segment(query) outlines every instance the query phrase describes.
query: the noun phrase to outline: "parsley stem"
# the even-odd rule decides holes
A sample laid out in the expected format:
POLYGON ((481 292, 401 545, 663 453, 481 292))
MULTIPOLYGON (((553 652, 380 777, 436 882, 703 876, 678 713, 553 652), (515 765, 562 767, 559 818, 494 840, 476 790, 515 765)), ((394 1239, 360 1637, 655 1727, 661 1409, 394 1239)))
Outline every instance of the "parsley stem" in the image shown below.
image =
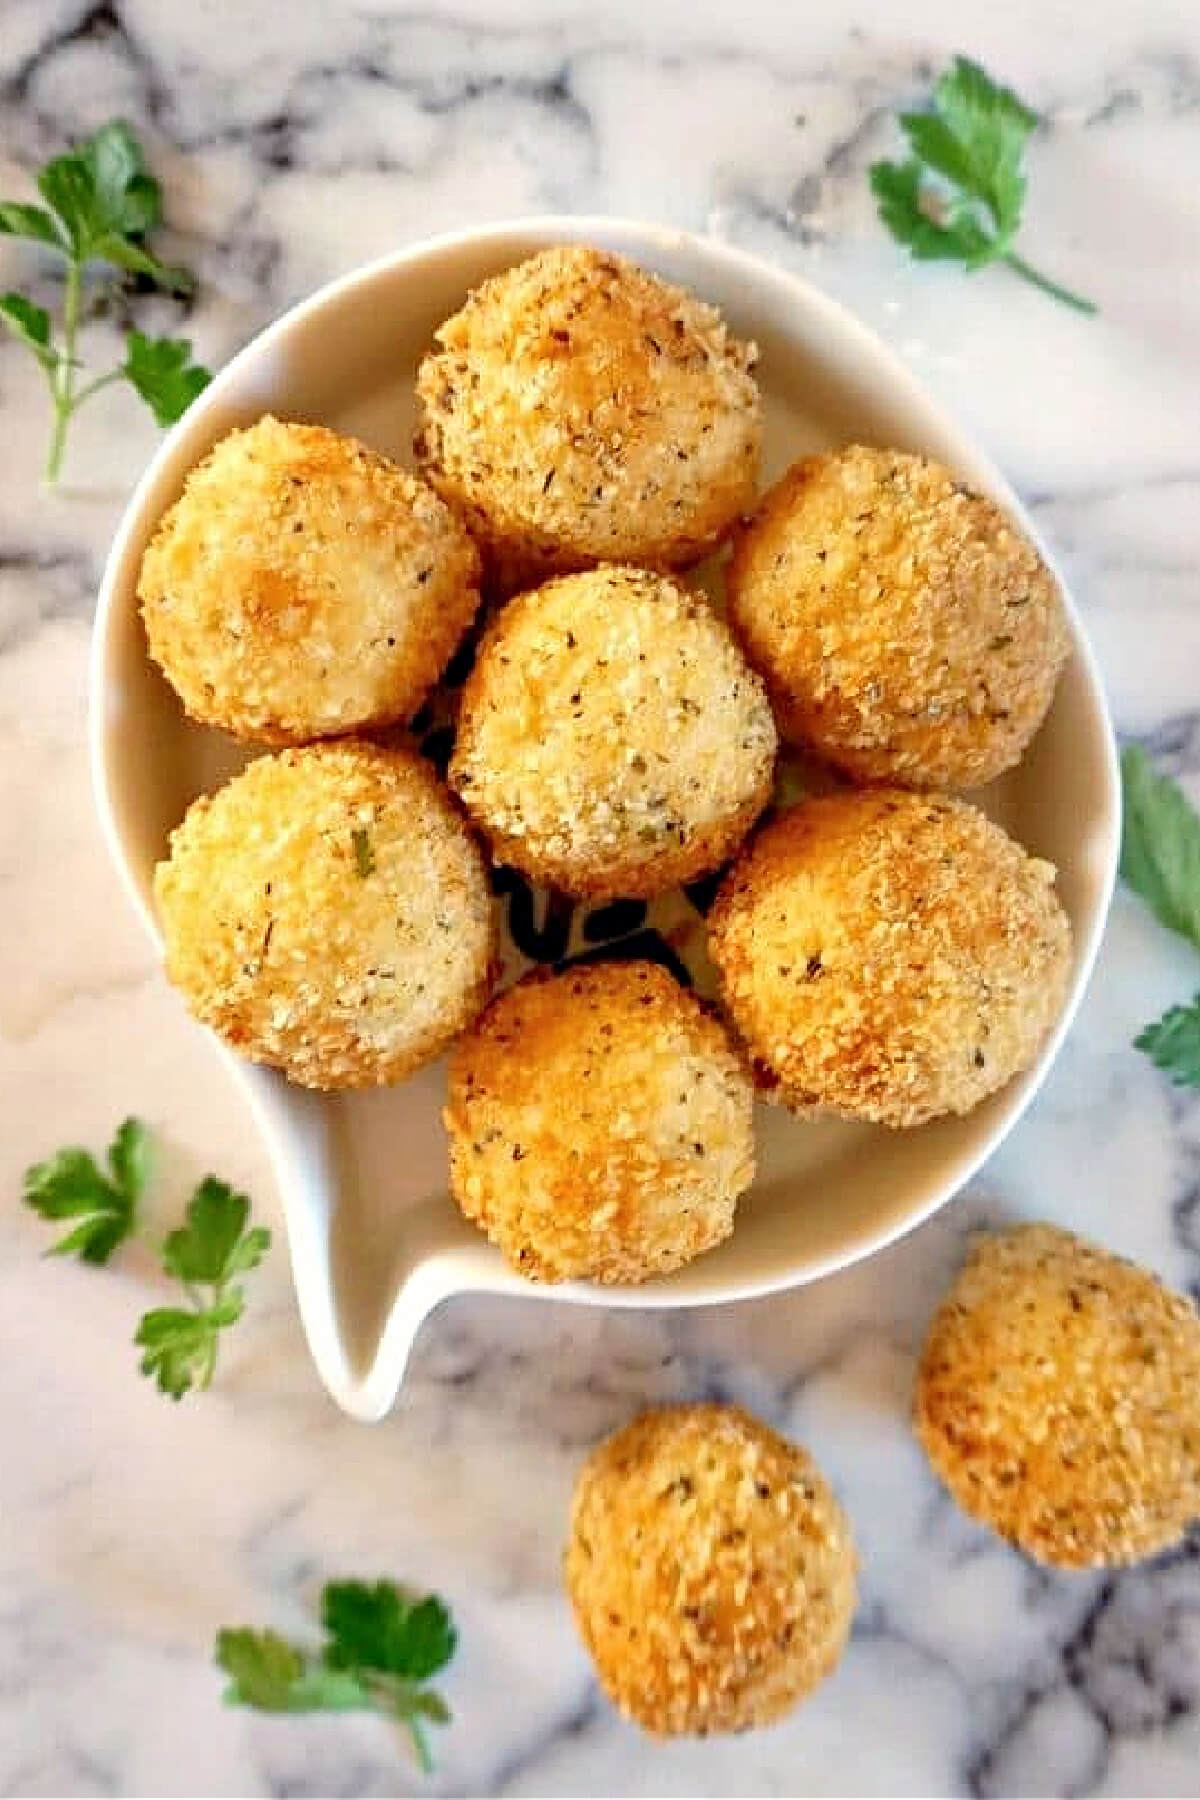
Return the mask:
POLYGON ((1098 311, 1096 303, 1068 289, 1040 273, 1030 265, 1015 251, 1009 250, 1002 253, 1002 260, 1016 273, 1049 296, 1087 315, 1093 315, 1098 311))
POLYGON ((123 378, 126 367, 122 364, 110 370, 106 374, 95 379, 77 392, 73 399, 72 410, 78 410, 86 400, 108 385, 123 378))
POLYGON ((74 393, 76 364, 75 353, 82 293, 82 265, 73 255, 68 262, 65 284, 63 321, 63 348, 56 367, 56 377, 53 389, 54 426, 45 471, 45 481, 52 485, 59 480, 65 446, 67 428, 76 403, 74 393))

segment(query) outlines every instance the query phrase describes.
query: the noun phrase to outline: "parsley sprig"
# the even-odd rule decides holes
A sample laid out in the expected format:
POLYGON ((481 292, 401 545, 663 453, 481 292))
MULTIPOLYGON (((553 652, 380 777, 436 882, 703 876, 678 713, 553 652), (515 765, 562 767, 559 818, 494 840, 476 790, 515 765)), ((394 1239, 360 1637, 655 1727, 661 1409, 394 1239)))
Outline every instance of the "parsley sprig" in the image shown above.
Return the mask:
MULTIPOLYGON (((221 1334, 242 1317, 245 1291, 237 1278, 260 1264, 271 1242, 268 1228, 249 1225, 250 1200, 213 1176, 206 1176, 189 1200, 184 1223, 154 1249, 166 1274, 180 1283, 187 1305, 147 1310, 140 1322, 133 1342, 142 1350, 141 1372, 154 1378, 160 1391, 179 1401, 189 1390, 208 1388, 215 1371, 221 1334)), ((71 1146, 26 1171, 23 1201, 44 1219, 79 1221, 51 1247, 50 1255, 72 1255, 92 1265, 105 1265, 121 1245, 135 1236, 148 1236, 139 1207, 153 1168, 149 1136, 140 1121, 130 1117, 121 1123, 108 1149, 104 1168, 88 1151, 71 1146)))
POLYGON ((444 1602, 433 1596, 417 1600, 390 1582, 340 1581, 324 1586, 320 1610, 327 1641, 316 1651, 304 1650, 272 1631, 247 1628, 222 1629, 214 1650, 218 1665, 230 1678, 224 1696, 226 1703, 278 1713, 365 1710, 386 1714, 406 1726, 421 1770, 427 1773, 434 1767, 425 1725, 448 1723, 451 1715, 441 1695, 425 1684, 451 1661, 458 1635, 444 1602))
POLYGON ((209 381, 209 371, 191 361, 191 343, 185 339, 147 337, 135 329, 128 334, 123 362, 82 385, 77 343, 84 316, 88 273, 103 264, 123 275, 141 277, 165 292, 188 293, 193 283, 186 271, 162 263, 146 247, 145 238, 162 220, 161 188, 146 169, 142 147, 126 123, 114 119, 78 145, 47 162, 35 178, 43 205, 0 201, 0 232, 53 251, 65 264, 62 315, 55 332, 49 312, 19 292, 0 293, 0 323, 33 354, 46 379, 53 407, 53 426, 45 472, 49 483, 59 479, 70 419, 88 399, 115 381, 126 380, 149 406, 160 426, 173 423, 209 381))
MULTIPOLYGON (((1156 770, 1140 746, 1128 746, 1122 754, 1124 809, 1120 870, 1124 880, 1145 901, 1159 921, 1200 949, 1200 817, 1176 782, 1156 770)), ((1200 991, 1189 1004, 1175 1006, 1141 1031, 1134 1044, 1179 1086, 1200 1087, 1200 991)))
POLYGON ((1014 248, 1026 191, 1022 161, 1026 144, 1038 118, 1009 88, 996 84, 978 64, 960 55, 934 85, 930 110, 900 114, 899 122, 912 154, 904 162, 878 161, 870 169, 870 182, 885 226, 916 260, 958 260, 969 272, 999 261, 1050 296, 1084 313, 1095 313, 1095 304, 1035 270, 1014 248))

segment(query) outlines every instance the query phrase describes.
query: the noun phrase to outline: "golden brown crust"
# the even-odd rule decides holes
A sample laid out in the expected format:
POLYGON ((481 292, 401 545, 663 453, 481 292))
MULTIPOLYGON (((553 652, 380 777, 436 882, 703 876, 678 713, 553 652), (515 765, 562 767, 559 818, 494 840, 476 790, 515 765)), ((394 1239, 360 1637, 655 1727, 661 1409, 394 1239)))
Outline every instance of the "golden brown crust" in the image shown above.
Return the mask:
POLYGON ((782 735, 812 749, 857 779, 891 781, 919 787, 973 787, 989 781, 1019 760, 1046 715, 1070 643, 1059 585, 1028 538, 992 501, 969 489, 938 464, 898 452, 855 446, 796 462, 766 497, 736 542, 727 580, 730 619, 752 662, 767 680, 782 735))
POLYGON ((761 402, 751 374, 754 350, 731 337, 716 310, 615 253, 579 246, 551 248, 484 282, 442 327, 418 374, 417 460, 432 485, 466 517, 507 590, 603 560, 681 567, 712 550, 753 499, 761 438, 761 402))
POLYGON ((1046 1564, 1067 1568, 1115 1566, 1150 1556, 1176 1542, 1200 1513, 1200 1321, 1190 1300, 1172 1292, 1150 1274, 1071 1234, 1047 1225, 1029 1225, 981 1239, 932 1322, 920 1362, 914 1404, 915 1428, 935 1470, 965 1511, 1046 1564))
POLYGON ((450 1187, 465 1215, 482 1228, 518 1271, 536 1281, 585 1280, 630 1284, 676 1269, 730 1234, 736 1201, 754 1176, 753 1090, 718 1021, 657 964, 632 962, 584 966, 550 978, 535 974, 499 996, 453 1052, 445 1120, 450 1140, 450 1187))
POLYGON ((227 434, 190 474, 183 494, 165 515, 144 555, 138 589, 149 647, 193 719, 263 743, 295 743, 404 720, 416 712, 472 620, 479 602, 479 556, 464 528, 432 488, 359 443, 322 427, 281 422, 267 415, 249 429, 227 434))
POLYGON ((261 757, 214 795, 196 800, 172 836, 169 857, 156 870, 155 889, 165 939, 167 972, 195 1016, 246 1057, 276 1066, 301 1085, 329 1090, 395 1083, 438 1054, 478 1013, 490 991, 498 952, 485 865, 467 827, 427 763, 413 753, 345 740, 261 757))
POLYGON ((832 1671, 844 1651, 856 1603, 856 1557, 848 1520, 811 1458, 738 1407, 692 1404, 647 1412, 593 1451, 576 1481, 564 1575, 579 1630, 610 1700, 627 1716, 655 1735, 738 1731, 780 1718, 832 1671))
POLYGON ((780 1098, 796 1111, 824 1110, 898 1127, 916 1125, 946 1112, 965 1113, 1031 1063, 1062 1006, 1070 962, 1070 925, 1053 891, 1053 868, 1029 855, 977 809, 957 800, 879 788, 804 801, 768 825, 735 863, 709 916, 709 947, 733 1021, 780 1098))
POLYGON ((608 566, 555 581, 513 600, 491 624, 464 690, 450 781, 498 857, 539 882, 592 898, 650 897, 722 865, 741 841, 770 797, 777 737, 766 694, 722 622, 702 598, 666 577, 630 568, 608 566))

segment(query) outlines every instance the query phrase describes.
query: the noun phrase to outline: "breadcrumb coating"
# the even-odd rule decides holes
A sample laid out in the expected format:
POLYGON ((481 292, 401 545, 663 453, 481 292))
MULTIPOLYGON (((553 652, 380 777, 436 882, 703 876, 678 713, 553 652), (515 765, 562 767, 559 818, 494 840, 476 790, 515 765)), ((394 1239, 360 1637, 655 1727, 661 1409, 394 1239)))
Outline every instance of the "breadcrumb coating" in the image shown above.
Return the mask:
POLYGON ((1044 719, 1070 646, 1060 587, 1029 539, 991 500, 969 489, 938 464, 896 451, 855 446, 796 462, 765 498, 736 543, 727 581, 729 617, 751 660, 767 681, 783 737, 813 750, 855 778, 934 788, 979 786, 1017 763, 1044 719))
POLYGON ((649 962, 583 965, 555 976, 532 975, 498 997, 453 1052, 445 1119, 450 1141, 450 1187, 465 1215, 483 1229, 517 1271, 536 1281, 587 1280, 633 1284, 678 1268, 730 1235, 737 1199, 754 1177, 753 1088, 717 1020, 664 970, 649 962))
POLYGON ((403 721, 417 711, 475 615, 479 600, 479 555, 461 523, 429 486, 354 440, 318 426, 284 423, 268 415, 249 428, 226 435, 190 474, 183 494, 165 515, 144 555, 138 589, 150 651, 194 719, 263 743, 295 743, 403 721))
POLYGON ((260 757, 214 795, 196 800, 171 838, 169 857, 156 868, 155 889, 165 939, 167 972, 195 1016, 246 1057, 278 1067, 297 1083, 324 1090, 394 1083, 440 1053, 476 1016, 487 998, 498 958, 486 869, 469 830, 427 763, 413 753, 347 740, 260 757))
POLYGON ((914 1126, 945 1113, 965 1113, 1032 1063, 1063 1002, 1070 963, 1070 926, 1053 890, 1054 868, 1031 856, 977 809, 959 800, 879 788, 804 800, 764 828, 729 871, 709 918, 709 947, 733 1021, 777 1097, 798 1112, 822 1110, 897 1127, 914 1126))
POLYGON ((626 567, 607 566, 559 579, 510 602, 486 635, 465 690, 449 779, 500 860, 571 894, 600 898, 651 896, 719 867, 734 851, 770 798, 777 738, 767 696, 724 625, 704 599, 665 577, 626 567))
POLYGON ((761 448, 761 399, 750 371, 757 352, 731 336, 716 309, 613 252, 571 244, 549 249, 482 283, 440 330, 418 373, 417 463, 440 494, 463 512, 506 590, 605 559, 674 567, 694 562, 714 547, 753 500, 761 448))
POLYGON ((843 1654, 855 1610, 857 1560, 848 1520, 810 1456, 733 1405, 672 1406, 646 1413, 595 1449, 577 1477, 565 1563, 566 1584, 580 1632, 606 1693, 622 1713, 656 1736, 738 1731, 776 1721, 831 1673, 843 1654))
POLYGON ((936 1472, 965 1511, 1040 1561, 1063 1569, 1123 1565, 1154 1554, 1175 1543, 1200 1515, 1200 1320, 1190 1300, 1169 1290, 1153 1275, 1072 1234, 1048 1225, 1027 1225, 981 1239, 933 1320, 920 1362, 914 1402, 915 1428, 936 1472))

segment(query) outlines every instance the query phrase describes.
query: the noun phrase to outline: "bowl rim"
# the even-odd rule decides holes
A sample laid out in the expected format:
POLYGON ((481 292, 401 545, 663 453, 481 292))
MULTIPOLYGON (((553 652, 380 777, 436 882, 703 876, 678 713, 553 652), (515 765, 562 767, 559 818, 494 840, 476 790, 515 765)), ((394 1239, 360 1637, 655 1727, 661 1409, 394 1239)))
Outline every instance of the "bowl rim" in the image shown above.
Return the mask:
MULTIPOLYGON (((297 329, 365 287, 467 248, 510 254, 514 240, 529 240, 527 254, 556 242, 640 242, 646 251, 684 249, 700 259, 714 260, 762 292, 764 286, 800 302, 807 315, 820 317, 847 344, 858 343, 873 362, 886 364, 895 401, 937 417, 1032 538, 1058 577, 1070 624, 1073 657, 1081 667, 1091 712, 1103 746, 1103 864, 1094 880, 1091 910, 1084 931, 1075 933, 1075 962, 1067 998, 1012 1109, 930 1183, 932 1191, 919 1205, 858 1234, 851 1244, 753 1278, 732 1279, 718 1292, 697 1294, 671 1283, 617 1288, 574 1282, 545 1287, 526 1282, 498 1262, 485 1280, 474 1273, 446 1283, 430 1304, 455 1291, 485 1291, 627 1309, 677 1309, 753 1298, 803 1285, 872 1256, 926 1221, 970 1182, 1022 1118, 1053 1066, 1093 973, 1117 877, 1121 818, 1119 762, 1111 711, 1098 659, 1076 601, 1028 512, 997 466, 940 400, 930 395, 884 337, 806 277, 723 240, 671 226, 616 215, 550 213, 514 216, 421 238, 332 278, 281 313, 238 350, 161 442, 130 495, 110 545, 98 594, 89 659, 88 749, 94 799, 106 847, 130 902, 160 956, 163 944, 151 904, 125 852, 114 797, 119 779, 110 762, 107 666, 114 618, 126 587, 130 547, 144 531, 148 504, 179 448, 250 368, 297 329)), ((252 1077, 259 1071, 220 1045, 261 1128, 267 1123, 252 1077)))

